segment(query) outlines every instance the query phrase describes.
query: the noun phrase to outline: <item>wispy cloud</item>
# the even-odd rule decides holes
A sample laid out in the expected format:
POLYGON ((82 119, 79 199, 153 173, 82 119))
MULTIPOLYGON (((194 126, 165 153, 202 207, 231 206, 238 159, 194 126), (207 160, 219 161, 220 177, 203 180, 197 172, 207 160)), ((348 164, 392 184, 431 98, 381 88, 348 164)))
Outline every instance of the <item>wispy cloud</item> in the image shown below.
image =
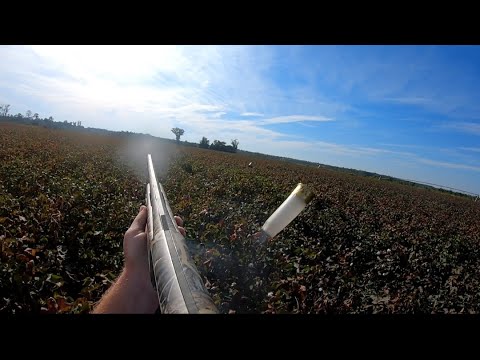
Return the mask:
POLYGON ((335 119, 322 116, 316 116, 296 115, 291 115, 287 116, 283 116, 271 118, 259 121, 260 124, 264 125, 279 124, 284 123, 303 122, 307 121, 322 122, 335 121, 333 120, 335 119))
POLYGON ((466 122, 457 122, 455 123, 445 123, 440 126, 441 128, 446 129, 450 129, 454 131, 472 134, 475 135, 480 135, 480 124, 478 123, 466 122))
POLYGON ((240 114, 241 116, 250 117, 259 117, 264 116, 264 114, 253 112, 245 112, 240 114))
POLYGON ((480 107, 476 100, 478 96, 477 82, 478 76, 478 48, 473 47, 449 46, 439 47, 427 46, 377 47, 373 48, 366 46, 358 47, 350 46, 348 47, 333 47, 321 57, 317 58, 311 66, 316 68, 318 74, 322 69, 329 69, 324 76, 326 83, 341 91, 345 95, 353 95, 358 98, 365 99, 380 104, 408 105, 413 112, 415 109, 453 118, 480 118, 480 107))
POLYGON ((403 104, 418 105, 424 105, 431 104, 435 101, 430 98, 425 97, 421 96, 415 96, 411 97, 396 97, 390 98, 388 97, 384 99, 386 101, 403 104))
POLYGON ((459 149, 466 151, 476 152, 480 153, 480 148, 468 147, 459 147, 459 149))
MULTIPOLYGON (((74 107, 75 113, 68 117, 73 121, 75 116, 89 118, 82 123, 96 127, 101 113, 111 114, 112 110, 125 115, 142 113, 153 118, 180 122, 194 130, 218 129, 244 134, 248 131, 265 136, 278 137, 283 135, 276 131, 268 130, 263 126, 287 123, 333 121, 323 114, 293 115, 288 114, 289 106, 285 107, 286 92, 263 78, 259 72, 273 64, 269 47, 225 47, 209 46, 205 47, 145 46, 73 46, 69 47, 51 46, 35 46, 31 47, 2 47, 0 51, 8 53, 9 61, 5 64, 5 72, 0 73, 0 87, 9 92, 36 99, 54 106, 61 117, 74 107), (255 123, 236 119, 234 114, 245 117, 264 117, 264 111, 242 111, 246 106, 250 109, 268 108, 270 113, 279 113, 283 115, 260 120, 255 123), (17 59, 29 59, 28 66, 17 66, 17 59), (16 75, 15 83, 5 77, 12 73, 16 75), (41 64, 40 68, 33 68, 34 63, 41 64), (200 123, 204 123, 202 127, 196 127, 200 123)), ((302 102, 302 94, 292 98, 288 103, 302 102)), ((165 136, 169 133, 165 129, 156 135, 165 136)))
POLYGON ((418 161, 425 164, 442 167, 446 168, 459 169, 465 170, 480 171, 480 166, 474 166, 466 164, 456 163, 447 162, 428 159, 422 158, 417 158, 417 162, 418 161))
POLYGON ((432 147, 430 147, 422 145, 412 144, 402 144, 384 143, 380 143, 379 145, 398 148, 417 149, 432 149, 432 147))
POLYGON ((409 157, 413 157, 416 155, 410 152, 394 151, 389 149, 381 148, 369 147, 354 145, 341 144, 321 141, 319 141, 312 143, 321 151, 328 151, 336 154, 356 156, 375 156, 388 154, 393 155, 404 156, 409 157))
MULTIPOLYGON (((413 152, 395 151, 383 148, 379 148, 347 145, 325 142, 315 142, 313 145, 321 151, 326 151, 340 155, 348 155, 357 157, 360 156, 377 157, 381 155, 393 155, 407 160, 410 162, 425 164, 437 167, 475 171, 480 171, 480 166, 478 166, 457 162, 439 161, 419 156, 413 152)), ((476 148, 468 148, 471 150, 480 152, 480 149, 476 148)))

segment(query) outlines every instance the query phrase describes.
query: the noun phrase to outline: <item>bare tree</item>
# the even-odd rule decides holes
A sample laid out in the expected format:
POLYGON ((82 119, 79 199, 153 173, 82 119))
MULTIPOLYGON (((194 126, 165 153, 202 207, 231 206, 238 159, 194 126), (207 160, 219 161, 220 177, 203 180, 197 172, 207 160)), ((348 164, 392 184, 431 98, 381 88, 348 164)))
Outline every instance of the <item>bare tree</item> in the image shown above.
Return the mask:
POLYGON ((26 112, 26 116, 29 120, 32 116, 32 112, 33 111, 29 110, 26 112))
POLYGON ((236 150, 238 149, 239 141, 236 139, 232 140, 231 139, 231 143, 234 149, 236 150))
POLYGON ((36 112, 33 116, 34 119, 37 120, 38 120, 39 116, 38 112, 37 114, 36 112))

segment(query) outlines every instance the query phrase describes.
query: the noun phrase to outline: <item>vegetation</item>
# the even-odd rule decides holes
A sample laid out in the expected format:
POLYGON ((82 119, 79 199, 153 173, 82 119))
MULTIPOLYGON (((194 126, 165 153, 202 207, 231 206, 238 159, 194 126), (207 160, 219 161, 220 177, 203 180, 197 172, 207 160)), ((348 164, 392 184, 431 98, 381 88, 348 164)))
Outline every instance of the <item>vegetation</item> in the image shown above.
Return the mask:
POLYGON ((185 219, 189 248, 212 296, 222 313, 478 313, 480 309, 480 204, 469 197, 406 185, 331 169, 300 165, 241 153, 234 154, 180 146, 143 135, 79 132, 78 125, 67 130, 0 122, 0 311, 10 313, 26 312, 77 313, 88 312, 119 273, 123 265, 122 237, 144 200, 146 177, 146 153, 132 158, 127 151, 132 138, 146 142, 144 151, 152 153, 159 179, 167 192, 173 211, 185 219), (271 242, 263 246, 255 242, 253 235, 299 182, 307 183, 315 192, 316 198, 290 225, 271 242), (161 154, 170 154, 166 162, 161 161, 161 154))
POLYGON ((232 146, 236 153, 237 148, 238 150, 239 141, 236 139, 235 139, 231 141, 232 146))
POLYGON ((6 105, 0 105, 0 116, 6 117, 8 114, 10 106, 9 104, 4 104, 6 105))
POLYGON ((199 147, 202 148, 208 149, 209 147, 209 141, 206 137, 202 137, 202 138, 199 144, 199 147))
POLYGON ((175 134, 177 143, 179 143, 180 139, 180 138, 184 133, 184 129, 183 129, 176 127, 174 128, 172 128, 171 131, 175 134))
POLYGON ((214 140, 212 144, 209 145, 209 141, 206 137, 202 137, 200 141, 199 146, 200 148, 209 149, 220 151, 228 152, 232 153, 236 153, 239 143, 240 142, 236 139, 231 142, 232 145, 226 145, 226 142, 217 140, 214 140))
POLYGON ((84 130, 81 121, 75 122, 68 122, 67 120, 61 121, 54 121, 54 118, 51 116, 47 118, 41 118, 37 112, 32 115, 32 110, 27 110, 25 115, 18 113, 14 116, 8 114, 11 105, 0 105, 0 122, 13 122, 17 124, 24 124, 38 126, 42 126, 48 128, 67 129, 84 130))

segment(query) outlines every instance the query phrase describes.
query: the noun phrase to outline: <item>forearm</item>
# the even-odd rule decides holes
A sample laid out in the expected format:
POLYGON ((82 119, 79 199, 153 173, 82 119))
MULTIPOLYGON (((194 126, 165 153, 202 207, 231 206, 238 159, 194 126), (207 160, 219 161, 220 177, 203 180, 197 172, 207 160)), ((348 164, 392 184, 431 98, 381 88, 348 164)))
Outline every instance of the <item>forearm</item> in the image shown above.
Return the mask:
POLYGON ((137 276, 130 274, 125 268, 112 286, 107 291, 92 312, 95 314, 108 313, 148 313, 153 314, 158 306, 158 298, 151 284, 145 281, 145 277, 137 276))

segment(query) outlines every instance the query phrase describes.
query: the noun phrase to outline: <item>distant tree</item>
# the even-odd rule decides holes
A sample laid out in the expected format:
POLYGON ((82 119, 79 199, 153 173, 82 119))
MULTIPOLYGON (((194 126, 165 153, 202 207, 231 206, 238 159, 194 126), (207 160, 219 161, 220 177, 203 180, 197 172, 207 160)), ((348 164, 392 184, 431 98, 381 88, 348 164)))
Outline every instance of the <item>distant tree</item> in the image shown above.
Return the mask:
POLYGON ((233 146, 229 145, 226 145, 226 142, 217 140, 214 140, 212 144, 208 147, 211 149, 215 150, 228 152, 235 153, 236 151, 236 150, 233 146))
POLYGON ((210 148, 214 149, 219 150, 223 149, 226 145, 226 142, 221 141, 217 140, 214 140, 212 144, 211 143, 210 148))
POLYGON ((34 119, 37 120, 38 120, 39 116, 38 112, 37 114, 36 112, 33 116, 34 119))
POLYGON ((238 148, 239 142, 237 139, 233 139, 235 140, 231 140, 231 142, 232 146, 235 151, 235 153, 238 148))
POLYGON ((8 114, 10 106, 11 105, 7 104, 5 105, 1 105, 0 108, 0 115, 3 116, 8 116, 8 114))
POLYGON ((206 137, 202 137, 202 138, 199 144, 201 145, 198 145, 202 148, 208 148, 209 146, 209 141, 206 137))
POLYGON ((32 113, 29 109, 26 113, 26 116, 29 120, 32 116, 32 113))
POLYGON ((176 127, 174 128, 172 128, 171 131, 175 134, 177 143, 179 143, 180 139, 180 138, 184 133, 184 129, 183 129, 176 127))
POLYGON ((21 113, 17 113, 15 116, 15 117, 20 118, 24 117, 23 116, 21 113))
POLYGON ((49 122, 53 122, 54 120, 55 119, 51 116, 50 116, 47 121, 49 122))

